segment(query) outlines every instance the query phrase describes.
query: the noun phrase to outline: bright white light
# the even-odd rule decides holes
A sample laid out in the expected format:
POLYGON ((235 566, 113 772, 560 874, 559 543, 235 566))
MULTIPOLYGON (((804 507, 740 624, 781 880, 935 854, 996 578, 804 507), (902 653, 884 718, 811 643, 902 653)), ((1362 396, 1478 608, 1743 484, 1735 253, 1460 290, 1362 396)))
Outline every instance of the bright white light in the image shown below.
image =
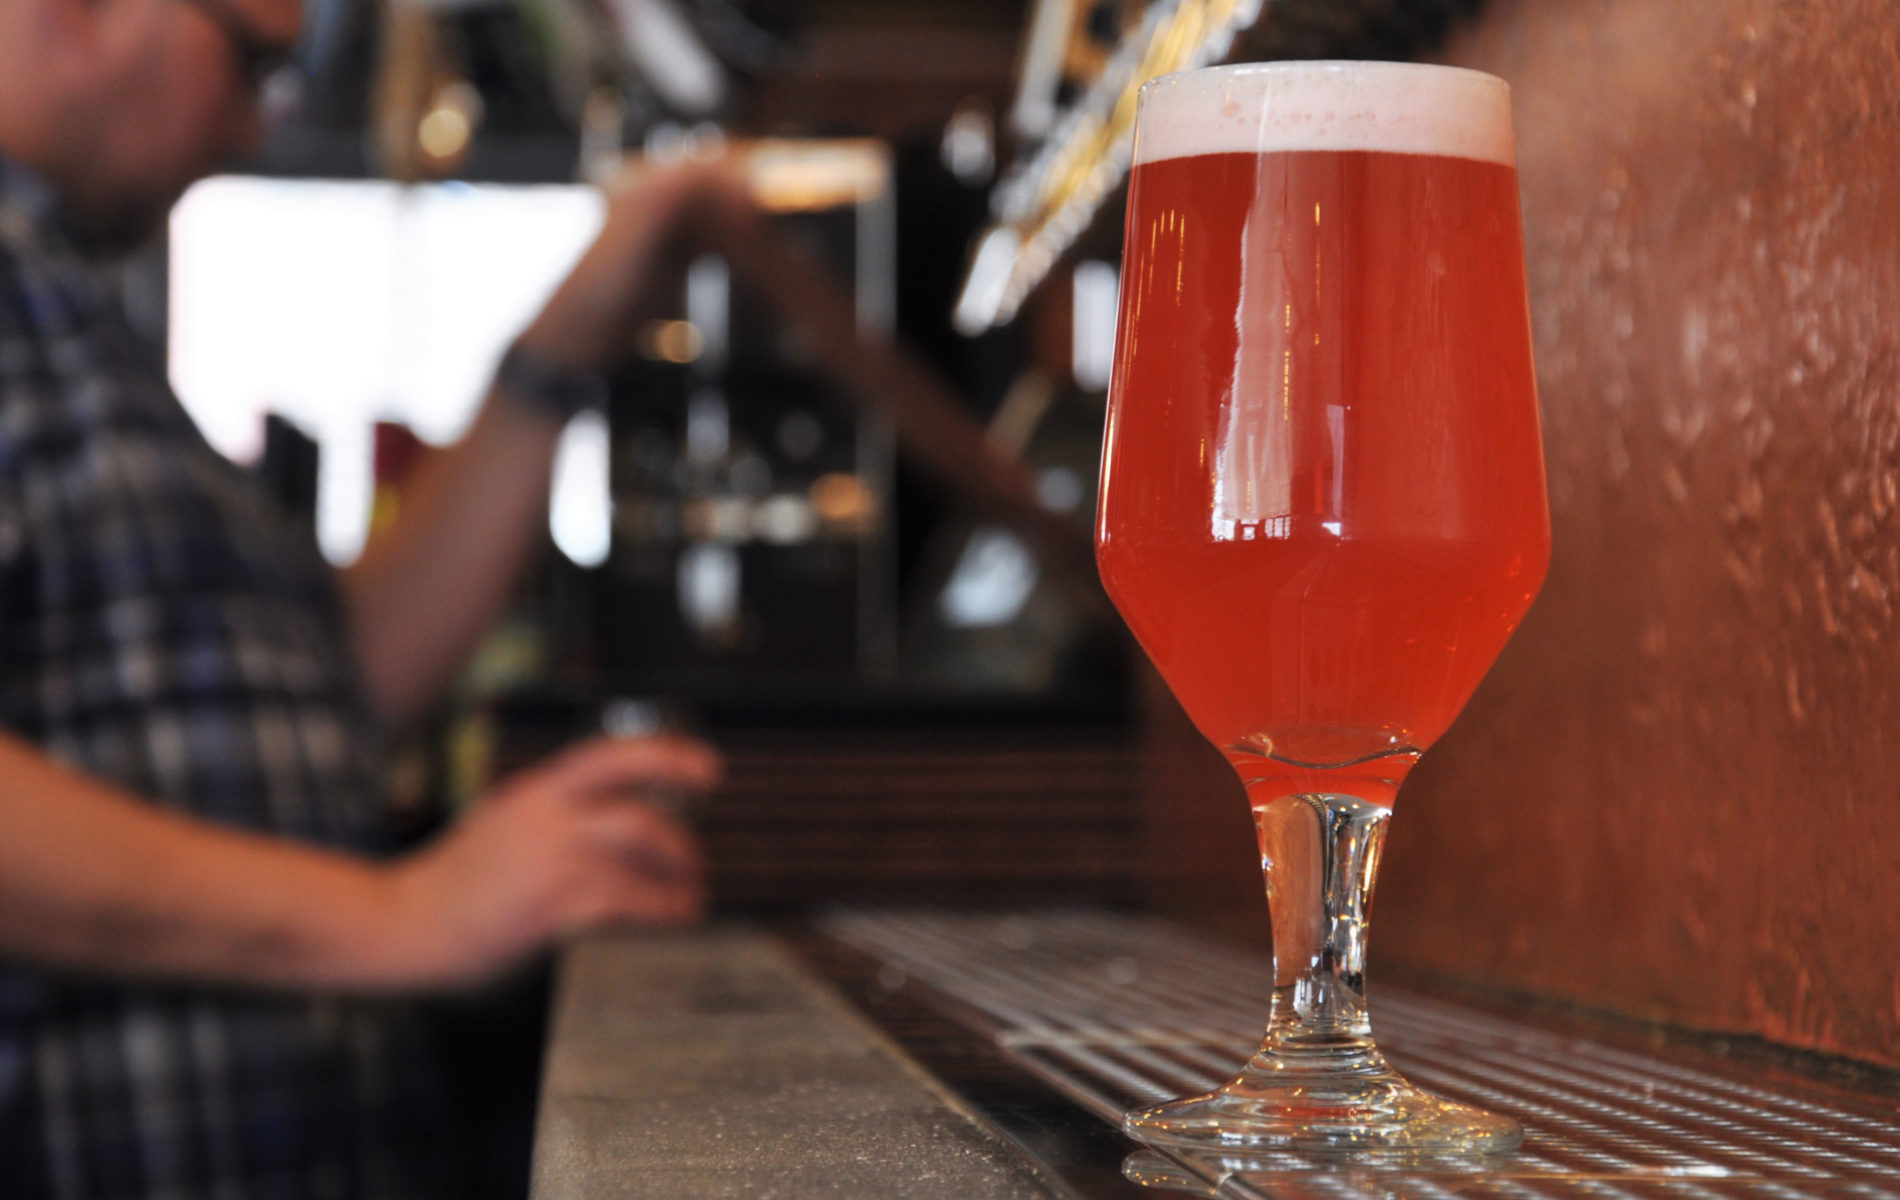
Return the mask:
POLYGON ((1078 263, 1074 271, 1072 287, 1072 370, 1077 385, 1085 390, 1098 391, 1107 388, 1111 378, 1118 303, 1118 279, 1116 269, 1103 261, 1086 260, 1078 263))
POLYGON ((1020 238, 1009 227, 998 227, 988 233, 978 247, 953 313, 953 325, 963 335, 974 337, 989 329, 996 321, 1002 306, 1020 246, 1020 238))
POLYGON ((558 549, 577 565, 595 568, 605 562, 610 551, 612 504, 609 474, 609 426, 604 413, 590 411, 576 415, 563 432, 554 461, 549 530, 558 549))
POLYGON ((699 542, 688 546, 679 556, 676 583, 680 610, 689 624, 701 634, 717 637, 728 634, 739 620, 742 564, 736 549, 721 543, 699 542))
POLYGON ((723 394, 715 388, 702 388, 690 398, 686 414, 685 451, 689 461, 704 466, 718 463, 727 456, 730 443, 730 424, 729 407, 723 394))
POLYGON ((988 182, 994 172, 995 162, 994 128, 987 104, 980 101, 965 101, 953 114, 946 126, 940 148, 940 156, 944 166, 965 186, 980 186, 988 182))
POLYGON ((724 73, 691 24, 669 0, 610 0, 610 7, 619 17, 623 50, 657 91, 676 107, 697 114, 710 113, 722 103, 726 89, 724 73))
POLYGON ((386 390, 393 350, 396 235, 391 184, 315 185, 220 177, 195 186, 174 209, 170 233, 169 366, 174 386, 214 447, 236 459, 250 459, 261 450, 261 413, 274 408, 320 438, 340 411, 368 410, 386 390))
POLYGON ((506 345, 530 322, 597 232, 605 214, 599 193, 591 187, 447 184, 407 190, 400 225, 403 238, 419 245, 414 275, 398 281, 398 321, 415 322, 417 336, 412 341, 406 323, 399 342, 397 393, 407 419, 424 439, 442 443, 460 436, 472 419, 506 345))
POLYGON ((939 614, 951 627, 974 628, 1001 626, 1016 618, 1027 601, 1039 577, 1039 567, 1033 556, 1015 536, 999 529, 989 528, 976 530, 967 543, 939 600, 939 614))
POLYGON ((688 271, 686 283, 686 301, 687 319, 704 339, 700 358, 706 368, 716 368, 724 363, 728 352, 730 315, 730 271, 724 259, 713 255, 705 255, 694 260, 688 271))
POLYGON ((1085 499, 1082 479, 1072 468, 1058 466, 1044 469, 1037 477, 1037 497, 1043 506, 1057 512, 1074 512, 1085 499))
POLYGON ((589 188, 447 184, 408 188, 381 181, 321 181, 219 177, 197 184, 174 209, 171 227, 169 371, 174 388, 213 446, 243 462, 261 449, 261 416, 271 410, 288 417, 320 443, 318 534, 326 555, 336 563, 354 559, 368 530, 372 422, 398 420, 435 444, 451 441, 467 429, 503 348, 527 323, 592 238, 603 216, 599 194, 589 188))

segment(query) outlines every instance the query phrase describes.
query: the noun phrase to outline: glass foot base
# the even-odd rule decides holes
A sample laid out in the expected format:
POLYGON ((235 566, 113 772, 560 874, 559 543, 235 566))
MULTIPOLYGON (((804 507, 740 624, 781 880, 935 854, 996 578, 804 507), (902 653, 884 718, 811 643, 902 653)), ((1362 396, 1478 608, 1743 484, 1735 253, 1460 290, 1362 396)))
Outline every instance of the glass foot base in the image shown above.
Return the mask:
POLYGON ((1146 1143, 1186 1148, 1318 1151, 1387 1151, 1407 1154, 1500 1153, 1514 1149, 1522 1142, 1522 1129, 1515 1121, 1424 1092, 1388 1070, 1372 1077, 1283 1079, 1246 1074, 1208 1094, 1173 1101, 1128 1113, 1123 1122, 1127 1134, 1146 1143))

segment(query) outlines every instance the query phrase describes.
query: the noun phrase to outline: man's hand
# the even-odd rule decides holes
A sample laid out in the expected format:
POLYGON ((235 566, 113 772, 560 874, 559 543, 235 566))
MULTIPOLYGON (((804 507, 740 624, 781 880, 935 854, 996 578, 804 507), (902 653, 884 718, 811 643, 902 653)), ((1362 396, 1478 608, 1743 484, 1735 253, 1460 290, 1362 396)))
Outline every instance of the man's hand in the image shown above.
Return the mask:
MULTIPOLYGON (((374 704, 392 728, 410 724, 441 697, 471 648, 503 608, 528 557, 545 537, 553 455, 560 428, 558 408, 507 402, 496 388, 469 433, 455 446, 430 458, 406 487, 394 526, 370 541, 362 558, 344 575, 353 647, 374 704)), ((667 168, 635 168, 607 188, 607 218, 597 238, 517 343, 529 357, 558 370, 584 372, 610 369, 626 354, 661 280, 684 266, 707 217, 722 213, 730 218, 750 210, 751 200, 737 160, 723 158, 667 168)))
POLYGON ((440 840, 392 868, 399 943, 413 946, 418 985, 465 984, 493 974, 531 951, 568 934, 603 925, 667 926, 696 920, 704 910, 703 865, 691 837, 673 818, 639 800, 644 791, 709 789, 718 779, 719 764, 712 750, 691 741, 669 738, 592 740, 510 780, 440 840))
POLYGON ((751 204, 740 160, 727 156, 666 167, 631 165, 606 186, 607 214, 599 235, 521 337, 521 344, 545 362, 572 369, 605 369, 617 364, 657 278, 684 264, 679 253, 693 242, 695 220, 717 207, 751 204))

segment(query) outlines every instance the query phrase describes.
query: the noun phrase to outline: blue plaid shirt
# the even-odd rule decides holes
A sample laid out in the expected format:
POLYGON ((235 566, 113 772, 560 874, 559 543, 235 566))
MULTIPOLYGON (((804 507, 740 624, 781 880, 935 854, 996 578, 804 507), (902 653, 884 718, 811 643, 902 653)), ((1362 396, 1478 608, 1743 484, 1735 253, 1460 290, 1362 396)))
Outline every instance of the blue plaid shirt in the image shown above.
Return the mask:
MULTIPOLYGON (((36 178, 0 157, 0 725, 63 762, 172 809, 231 826, 365 852, 380 848, 383 826, 378 737, 352 666, 334 580, 309 537, 296 532, 244 475, 204 443, 77 242, 63 230, 53 194, 36 178)), ((153 1200, 415 1196, 427 1107, 396 1093, 425 1077, 390 1008, 339 1000, 78 978, 0 962, 0 1195, 13 1200, 153 1200)))

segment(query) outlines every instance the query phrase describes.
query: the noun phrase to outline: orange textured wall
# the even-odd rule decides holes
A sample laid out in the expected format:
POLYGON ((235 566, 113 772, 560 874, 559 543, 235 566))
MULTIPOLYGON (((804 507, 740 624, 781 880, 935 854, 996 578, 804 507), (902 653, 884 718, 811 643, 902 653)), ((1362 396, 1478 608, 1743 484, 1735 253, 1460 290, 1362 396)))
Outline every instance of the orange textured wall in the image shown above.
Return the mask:
POLYGON ((1443 57, 1503 75, 1514 85, 1533 312, 1557 548, 1544 595, 1469 710, 1401 794, 1375 913, 1373 962, 1415 967, 1644 1016, 1900 1064, 1900 317, 1900 11, 1888 0, 1494 1, 1443 57))

